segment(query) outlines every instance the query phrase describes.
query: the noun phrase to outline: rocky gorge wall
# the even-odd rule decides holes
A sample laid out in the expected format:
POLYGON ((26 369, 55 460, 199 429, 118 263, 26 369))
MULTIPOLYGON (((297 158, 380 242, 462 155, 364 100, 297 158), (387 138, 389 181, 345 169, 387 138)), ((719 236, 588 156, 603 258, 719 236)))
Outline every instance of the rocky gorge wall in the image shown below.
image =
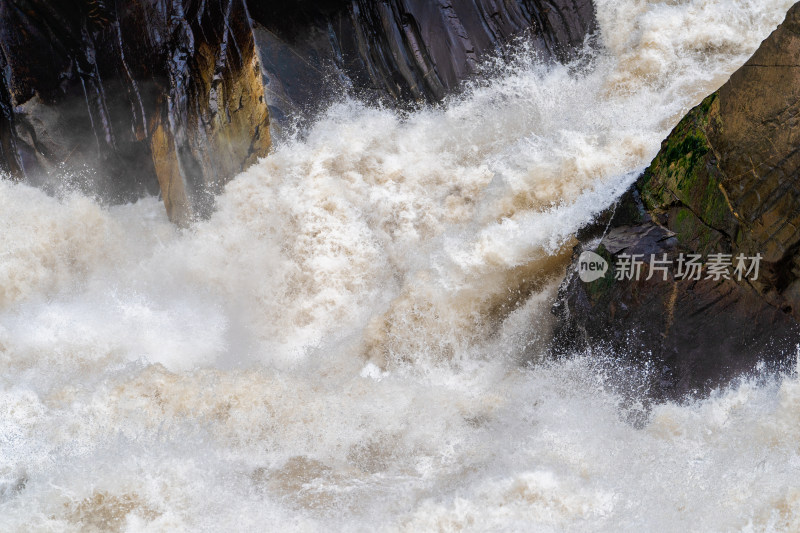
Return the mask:
POLYGON ((560 298, 553 311, 560 317, 555 346, 556 353, 595 349, 611 351, 629 362, 655 365, 654 389, 659 395, 673 396, 706 391, 762 364, 780 366, 792 362, 800 336, 800 188, 800 131, 797 126, 800 103, 800 4, 793 6, 783 23, 722 87, 689 112, 665 140, 657 157, 621 200, 581 236, 575 255, 591 249, 606 260, 610 267, 600 279, 588 282, 580 281, 577 260, 561 288, 560 298), (643 260, 640 277, 620 276, 620 269, 636 255, 643 260), (686 261, 690 254, 703 259, 702 273, 687 276, 686 261), (708 264, 720 260, 728 264, 725 275, 717 275, 708 264), (667 259, 670 266, 665 276, 651 258, 667 259), (739 258, 745 259, 745 275, 735 273, 739 258), (758 256, 759 273, 750 270, 758 256))
POLYGON ((594 28, 593 6, 588 0, 494 2, 490 0, 443 2, 353 0, 333 2, 301 1, 260 2, 239 0, 68 0, 56 3, 45 0, 5 0, 0 7, 0 170, 14 179, 23 179, 53 192, 68 184, 110 202, 127 202, 148 194, 162 194, 169 217, 180 225, 209 214, 224 183, 270 150, 270 110, 280 122, 292 114, 307 115, 344 89, 387 99, 390 104, 441 99, 472 73, 481 57, 527 31, 544 56, 563 60, 594 28))
POLYGON ((89 192, 118 203, 161 191, 170 219, 182 223, 209 212, 215 195, 226 181, 268 150, 270 143, 267 111, 248 13, 242 0, 213 0, 206 2, 174 0, 109 1, 99 0, 70 0, 56 3, 44 0, 8 0, 0 3, 0 61, 4 75, 0 84, 0 140, 3 170, 13 176, 54 190, 71 178, 89 192))
POLYGON ((388 102, 435 102, 456 90, 461 82, 477 72, 480 61, 489 55, 502 53, 503 47, 515 37, 524 35, 544 59, 562 61, 568 58, 596 28, 593 3, 588 0, 517 0, 507 1, 485 0, 342 0, 331 2, 304 0, 297 2, 251 2, 249 7, 256 24, 256 35, 265 73, 268 100, 273 117, 280 121, 291 114, 307 115, 334 93, 353 89, 361 98, 388 102))

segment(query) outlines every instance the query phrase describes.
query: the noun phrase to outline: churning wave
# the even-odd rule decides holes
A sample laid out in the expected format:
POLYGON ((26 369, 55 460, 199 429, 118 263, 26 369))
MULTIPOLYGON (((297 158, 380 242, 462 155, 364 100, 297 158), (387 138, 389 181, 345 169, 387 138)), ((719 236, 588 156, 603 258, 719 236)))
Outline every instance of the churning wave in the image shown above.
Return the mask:
POLYGON ((791 0, 598 0, 599 44, 570 66, 543 65, 521 45, 513 58, 486 66, 491 74, 442 106, 401 114, 349 100, 334 103, 303 135, 283 140, 271 155, 230 182, 211 219, 182 231, 169 224, 157 199, 109 208, 75 192, 53 198, 29 186, 0 181, 0 529, 10 531, 80 530, 157 531, 281 530, 496 531, 768 531, 800 528, 800 382, 793 377, 753 378, 698 402, 644 407, 609 384, 637 380, 625 370, 584 356, 554 363, 543 359, 551 324, 549 307, 572 250, 574 233, 615 200, 657 152, 660 142, 685 111, 724 82, 780 21, 791 0))

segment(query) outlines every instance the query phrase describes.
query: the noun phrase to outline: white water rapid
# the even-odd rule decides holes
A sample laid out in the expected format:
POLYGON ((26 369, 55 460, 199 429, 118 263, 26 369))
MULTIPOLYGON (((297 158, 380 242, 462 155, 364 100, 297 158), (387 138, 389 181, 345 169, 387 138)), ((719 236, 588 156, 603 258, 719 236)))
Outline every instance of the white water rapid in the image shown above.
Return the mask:
POLYGON ((278 143, 273 154, 231 181, 211 219, 182 232, 169 223, 157 198, 110 209, 74 192, 57 199, 28 186, 0 180, 0 531, 779 531, 800 529, 800 382, 792 376, 746 381, 689 405, 665 404, 647 410, 615 393, 608 381, 636 381, 616 367, 583 357, 553 363, 542 359, 551 325, 550 305, 569 258, 574 232, 615 199, 655 155, 663 138, 686 111, 723 83, 783 19, 791 0, 596 0, 601 45, 573 66, 543 66, 521 48, 515 59, 487 68, 488 77, 442 107, 401 115, 348 100, 334 105, 302 136, 278 143))

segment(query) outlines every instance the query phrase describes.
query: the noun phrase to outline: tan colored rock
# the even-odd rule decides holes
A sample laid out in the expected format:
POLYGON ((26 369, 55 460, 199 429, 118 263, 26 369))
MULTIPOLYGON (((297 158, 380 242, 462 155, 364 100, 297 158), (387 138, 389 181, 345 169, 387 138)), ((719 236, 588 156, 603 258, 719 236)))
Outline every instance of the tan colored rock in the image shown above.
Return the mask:
POLYGON ((0 7, 0 172, 56 192, 65 187, 78 187, 109 202, 127 202, 161 191, 170 219, 183 225, 212 211, 215 196, 226 182, 270 149, 269 120, 260 66, 245 0, 190 2, 179 0, 122 0, 115 2, 51 2, 47 0, 7 0, 0 7))

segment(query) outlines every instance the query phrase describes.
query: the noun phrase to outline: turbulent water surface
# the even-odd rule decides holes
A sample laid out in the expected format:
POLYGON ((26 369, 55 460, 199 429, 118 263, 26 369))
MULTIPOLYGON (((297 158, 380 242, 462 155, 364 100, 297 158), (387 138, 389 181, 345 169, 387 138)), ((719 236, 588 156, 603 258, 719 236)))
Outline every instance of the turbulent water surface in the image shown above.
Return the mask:
POLYGON ((74 192, 57 199, 24 185, 0 182, 0 525, 2 531, 308 531, 325 530, 662 531, 797 530, 800 522, 800 381, 789 376, 747 381, 694 403, 643 408, 635 399, 636 376, 587 356, 554 363, 541 359, 551 325, 549 306, 567 263, 574 232, 615 199, 655 154, 661 141, 683 113, 722 83, 781 21, 791 0, 597 0, 601 45, 570 67, 543 67, 520 46, 515 58, 488 66, 485 79, 440 108, 419 110, 404 116, 349 100, 333 105, 303 136, 281 142, 272 155, 231 181, 212 218, 182 232, 169 224, 156 198, 110 209, 74 192))

